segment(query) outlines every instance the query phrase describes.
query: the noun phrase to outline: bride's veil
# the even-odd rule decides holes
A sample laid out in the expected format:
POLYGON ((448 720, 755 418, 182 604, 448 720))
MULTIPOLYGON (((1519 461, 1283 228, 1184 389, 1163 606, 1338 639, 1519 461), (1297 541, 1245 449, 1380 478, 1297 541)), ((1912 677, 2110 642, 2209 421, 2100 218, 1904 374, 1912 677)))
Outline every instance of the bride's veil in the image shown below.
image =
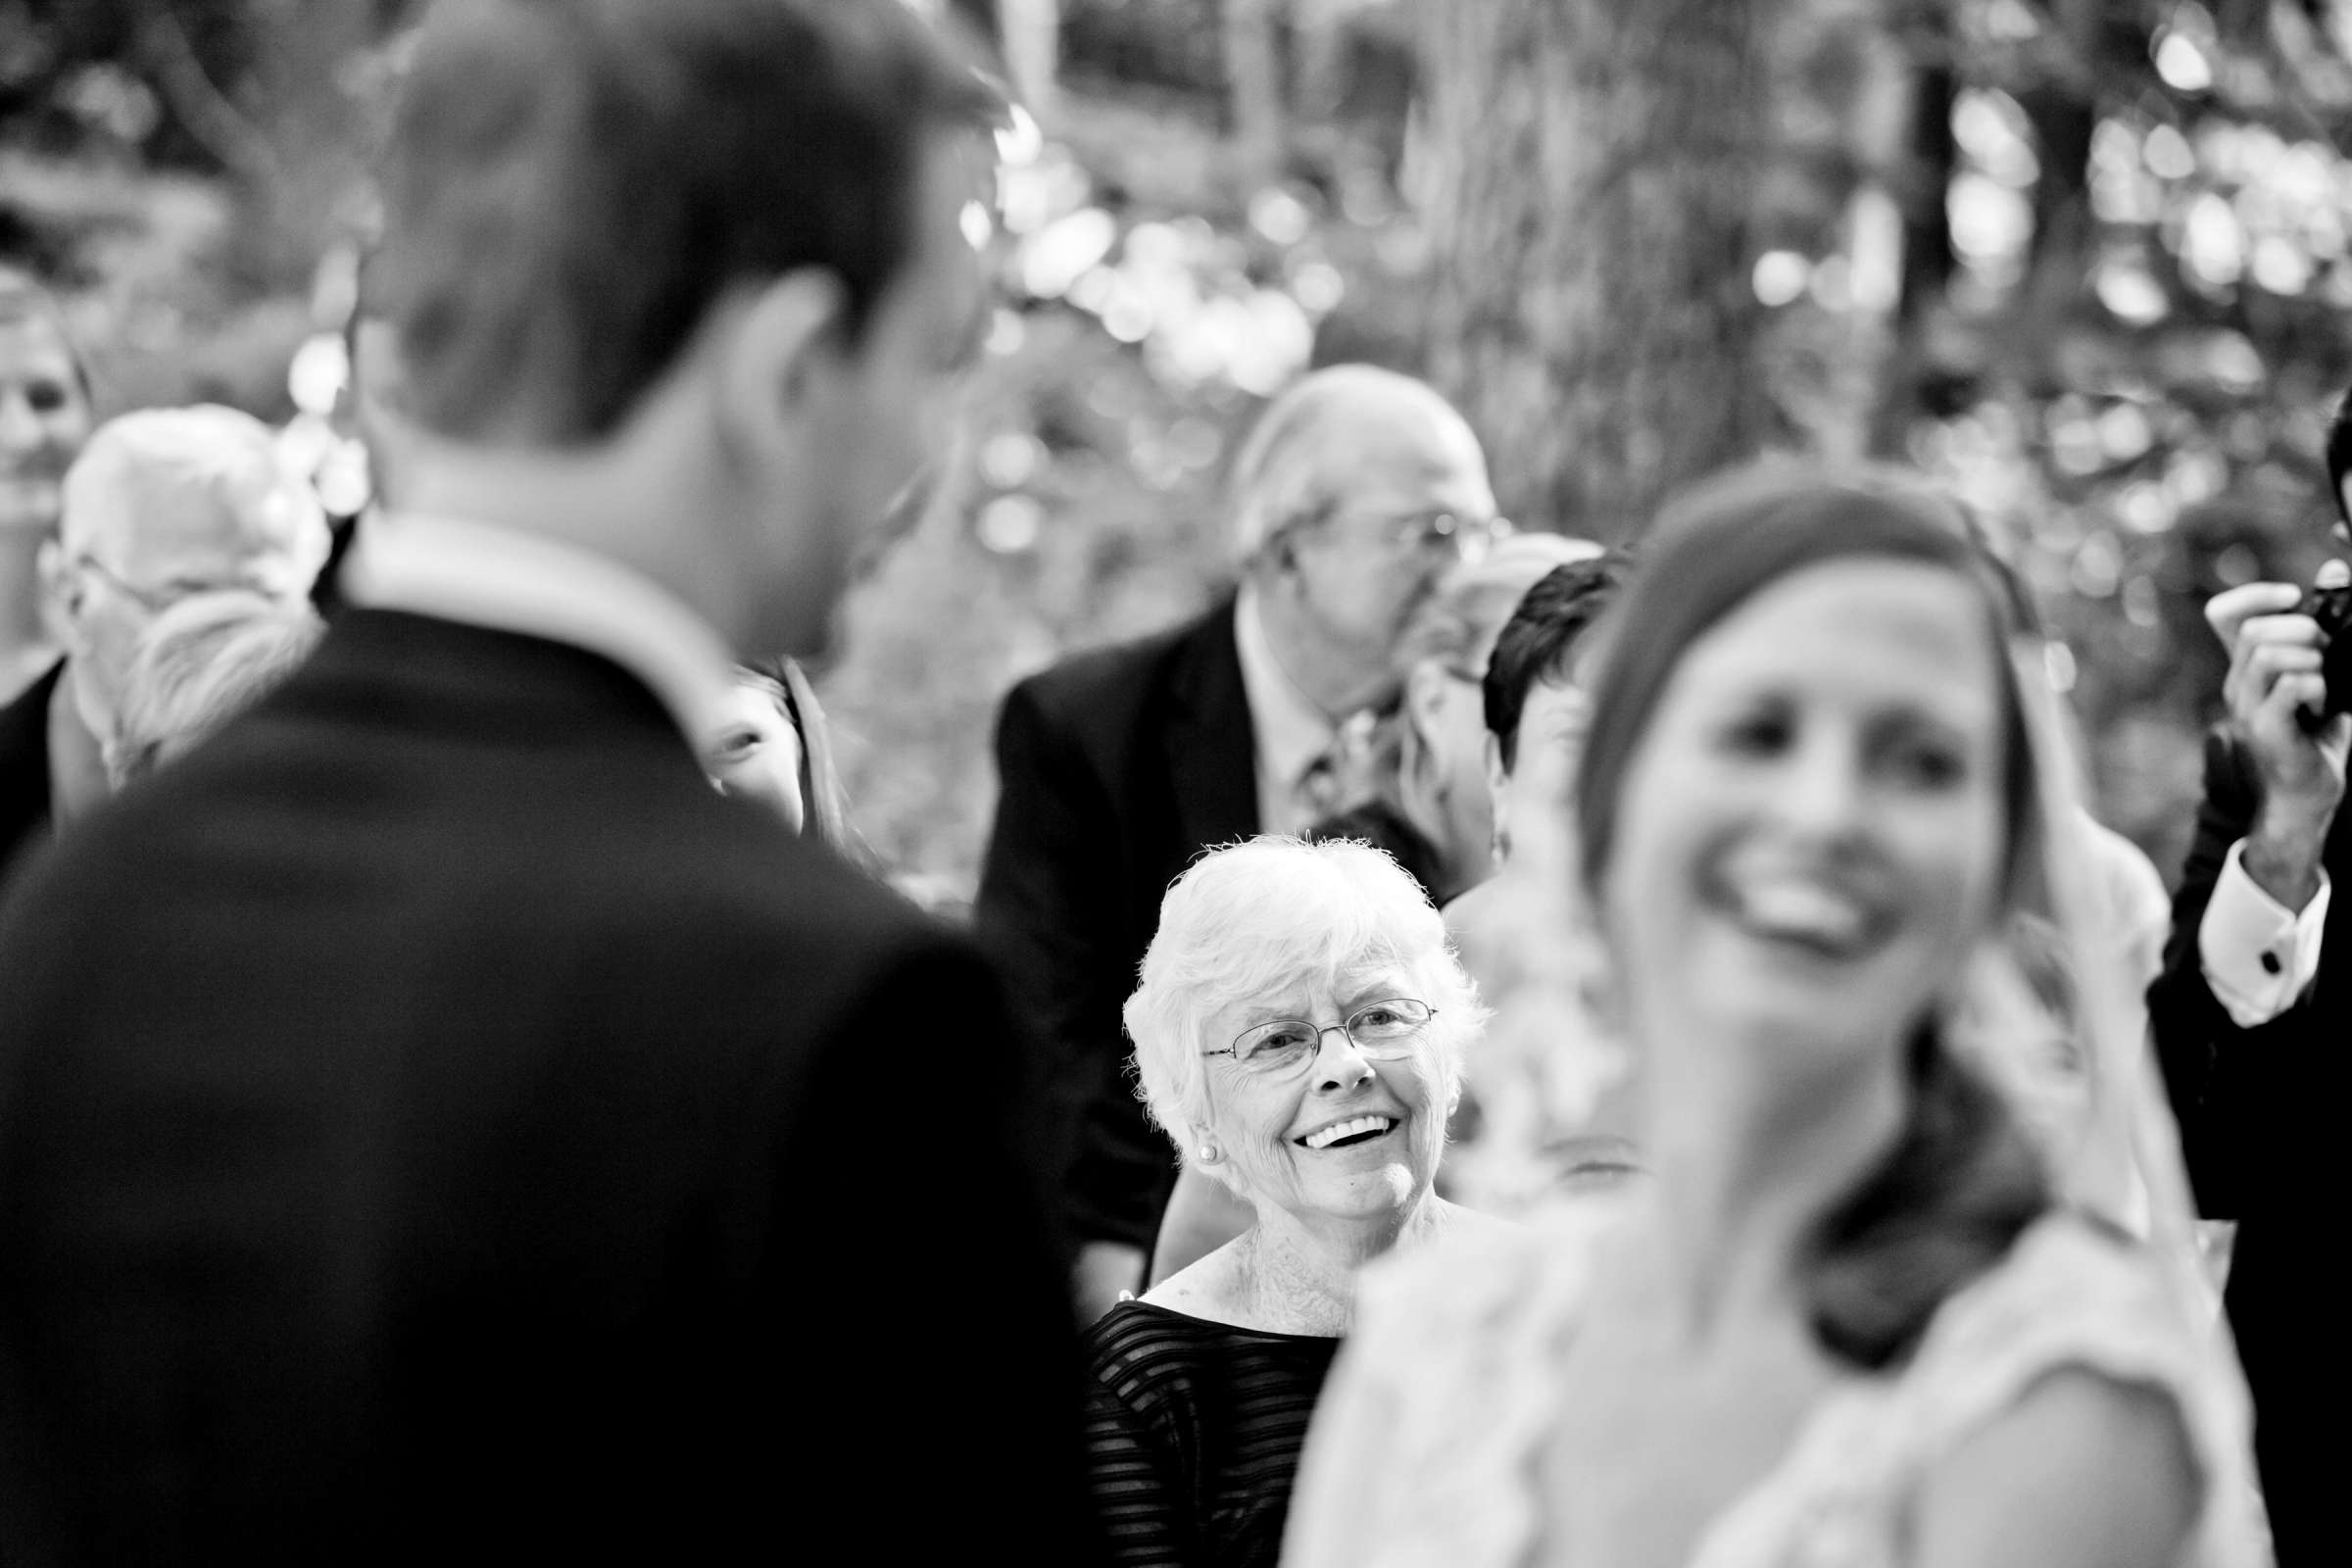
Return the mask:
POLYGON ((2251 1403, 2204 1251, 2177 1127, 2148 1038, 2142 975, 2135 969, 2132 932, 2123 928, 2099 861, 2104 836, 2088 816, 2077 729, 2049 678, 2038 638, 2020 636, 2013 655, 2033 758, 2040 822, 2017 922, 1973 979, 1967 1046, 1990 1078, 2044 1134, 2058 1200, 2103 1218, 2142 1240, 2201 1339, 2200 1396, 2230 1433, 2231 1473, 2212 1475, 2216 1561, 2248 1561, 2248 1547, 2265 1536, 2251 1464, 2251 1403), (2031 974, 2036 962, 2054 962, 2064 994, 2057 1008, 2031 974), (2035 1051, 2056 1029, 2068 1048, 2057 1061, 2035 1051), (2053 1093, 2072 1114, 2047 1115, 2053 1093))

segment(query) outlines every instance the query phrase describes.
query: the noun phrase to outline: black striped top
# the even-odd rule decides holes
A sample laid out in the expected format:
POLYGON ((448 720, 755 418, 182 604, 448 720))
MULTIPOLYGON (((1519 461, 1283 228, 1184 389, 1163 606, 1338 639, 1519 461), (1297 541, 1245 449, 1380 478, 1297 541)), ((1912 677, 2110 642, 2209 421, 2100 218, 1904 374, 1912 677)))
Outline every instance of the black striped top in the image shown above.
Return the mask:
POLYGON ((1275 1568, 1291 1489, 1311 1412, 1340 1345, 1339 1339, 1246 1330, 1132 1300, 1116 1305, 1088 1332, 1085 1345, 1089 1367, 1087 1441, 1090 1481, 1113 1563, 1125 1565, 1216 1565, 1220 1568, 1275 1568))

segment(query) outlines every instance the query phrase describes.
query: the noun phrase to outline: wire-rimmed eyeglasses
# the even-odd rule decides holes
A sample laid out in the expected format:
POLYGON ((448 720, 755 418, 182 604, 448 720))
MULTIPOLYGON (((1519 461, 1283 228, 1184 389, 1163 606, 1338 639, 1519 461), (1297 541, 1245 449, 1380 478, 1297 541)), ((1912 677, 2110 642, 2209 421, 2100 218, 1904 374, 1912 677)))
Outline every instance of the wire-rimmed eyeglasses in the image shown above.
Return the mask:
POLYGON ((116 593, 131 601, 151 615, 158 613, 184 595, 180 592, 143 588, 130 582, 92 556, 85 554, 73 558, 74 568, 93 575, 105 583, 116 593))
POLYGON ((1304 1018, 1275 1019, 1256 1025, 1239 1035, 1228 1048, 1200 1053, 1203 1056, 1232 1055, 1240 1068, 1257 1076, 1286 1077, 1301 1070, 1319 1055, 1324 1035, 1340 1031, 1364 1056, 1391 1059, 1408 1054, 1437 1011, 1416 999, 1393 998, 1369 1003, 1353 1010, 1338 1025, 1322 1026, 1304 1018))
POLYGON ((1481 518, 1464 516, 1449 511, 1438 510, 1396 519, 1391 535, 1392 547, 1403 552, 1451 551, 1468 559, 1478 560, 1499 539, 1509 536, 1515 528, 1509 519, 1499 516, 1481 518))

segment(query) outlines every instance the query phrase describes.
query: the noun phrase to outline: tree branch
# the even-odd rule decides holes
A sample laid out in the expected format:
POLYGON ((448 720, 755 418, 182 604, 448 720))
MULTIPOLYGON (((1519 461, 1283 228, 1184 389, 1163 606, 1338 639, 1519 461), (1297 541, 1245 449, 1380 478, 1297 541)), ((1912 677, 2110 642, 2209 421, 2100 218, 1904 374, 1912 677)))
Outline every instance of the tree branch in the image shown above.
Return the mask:
POLYGON ((145 0, 139 33, 140 49, 168 105, 190 134, 231 172, 256 182, 273 179, 280 172, 280 161, 270 142, 210 79, 183 26, 166 4, 145 0))

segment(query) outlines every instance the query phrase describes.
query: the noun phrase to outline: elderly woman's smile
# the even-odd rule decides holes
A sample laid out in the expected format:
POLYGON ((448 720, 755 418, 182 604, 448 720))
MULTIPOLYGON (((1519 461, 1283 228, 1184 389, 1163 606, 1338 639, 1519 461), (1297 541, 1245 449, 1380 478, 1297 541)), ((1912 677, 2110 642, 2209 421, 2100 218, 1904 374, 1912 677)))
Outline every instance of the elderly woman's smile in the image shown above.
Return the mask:
POLYGON ((1385 1136, 1400 1123, 1402 1118, 1382 1113, 1371 1113, 1352 1116, 1327 1123, 1293 1140, 1302 1147, 1315 1151, 1359 1147, 1385 1136))

